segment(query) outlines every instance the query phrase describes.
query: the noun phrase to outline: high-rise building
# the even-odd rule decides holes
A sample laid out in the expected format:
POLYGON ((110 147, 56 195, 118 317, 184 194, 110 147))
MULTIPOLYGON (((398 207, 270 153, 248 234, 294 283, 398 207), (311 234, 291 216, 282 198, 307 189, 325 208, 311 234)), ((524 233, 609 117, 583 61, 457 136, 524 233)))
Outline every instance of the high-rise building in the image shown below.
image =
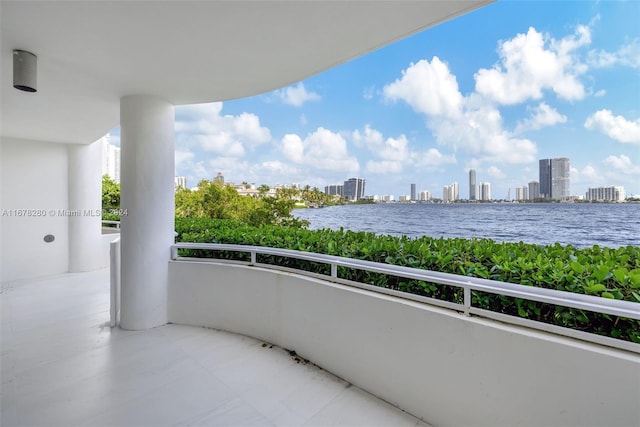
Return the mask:
POLYGON ((111 144, 110 143, 110 135, 107 135, 102 138, 102 175, 107 175, 117 183, 120 183, 120 148, 111 144))
POLYGON ((411 199, 409 200, 417 200, 416 195, 416 184, 414 183, 412 183, 410 187, 410 195, 411 199))
POLYGON ((328 195, 336 195, 343 196, 343 192, 344 188, 343 184, 330 184, 332 185, 325 186, 324 192, 328 195))
POLYGON ((570 162, 568 158, 556 158, 552 159, 542 159, 539 161, 540 189, 540 197, 548 199, 563 200, 570 196, 570 162))
POLYGON ((419 193, 419 200, 422 201, 429 201, 431 198, 431 194, 429 191, 425 190, 424 190, 419 193))
POLYGON ((454 181, 451 185, 452 189, 452 200, 454 201, 459 199, 459 187, 458 183, 454 181))
POLYGON ((222 173, 223 172, 218 172, 216 176, 213 180, 215 182, 222 184, 224 184, 224 177, 222 173))
POLYGON ((625 200, 626 198, 624 187, 620 186, 612 186, 608 187, 589 188, 586 194, 585 199, 589 201, 612 201, 621 202, 625 200))
POLYGON ((520 187, 516 187, 516 198, 514 198, 518 201, 528 200, 528 187, 526 186, 518 186, 520 187))
POLYGON ((445 202, 449 202, 453 201, 453 194, 452 187, 448 185, 447 185, 443 187, 443 192, 442 201, 445 202))
POLYGON ((359 178, 351 178, 344 182, 343 189, 344 197, 348 200, 352 201, 356 201, 362 199, 364 195, 365 179, 359 178))
POLYGON ((476 182, 476 170, 474 169, 470 169, 469 172, 469 200, 475 200, 477 199, 477 195, 476 193, 477 189, 476 182))
POLYGON ((490 201, 491 199, 491 184, 488 182, 482 182, 479 184, 480 196, 480 200, 485 201, 490 201))
POLYGON ((529 196, 529 200, 534 200, 540 198, 540 185, 538 181, 532 181, 528 183, 529 196))

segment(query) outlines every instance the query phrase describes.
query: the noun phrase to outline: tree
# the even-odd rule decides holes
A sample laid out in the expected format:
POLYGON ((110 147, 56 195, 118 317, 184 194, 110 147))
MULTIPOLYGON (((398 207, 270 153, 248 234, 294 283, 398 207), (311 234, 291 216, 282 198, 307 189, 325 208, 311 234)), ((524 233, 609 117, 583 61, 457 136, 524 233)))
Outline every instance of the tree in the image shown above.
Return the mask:
POLYGON ((195 218, 229 219, 255 226, 264 225, 279 225, 301 227, 309 224, 305 221, 297 220, 291 214, 296 202, 286 197, 278 197, 264 196, 258 199, 251 197, 240 195, 234 187, 217 182, 202 180, 195 190, 181 189, 176 193, 176 217, 195 218))
POLYGON ((104 174, 102 178, 102 210, 107 211, 120 210, 120 184, 111 179, 108 175, 104 174))

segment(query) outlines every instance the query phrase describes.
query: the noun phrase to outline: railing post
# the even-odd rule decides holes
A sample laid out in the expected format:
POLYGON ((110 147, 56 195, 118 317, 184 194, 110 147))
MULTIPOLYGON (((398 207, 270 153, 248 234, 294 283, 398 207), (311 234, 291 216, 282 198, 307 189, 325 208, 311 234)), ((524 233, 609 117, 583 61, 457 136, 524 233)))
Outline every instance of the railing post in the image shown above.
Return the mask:
POLYGON ((177 260, 178 256, 178 248, 174 245, 175 246, 171 246, 171 260, 177 260))
POLYGON ((333 279, 337 279, 337 264, 334 262, 332 262, 331 265, 331 278, 333 279))
POLYGON ((471 300, 471 290, 470 286, 466 285, 463 288, 463 293, 464 299, 463 303, 464 309, 464 313, 466 316, 470 316, 471 300))
POLYGON ((250 264, 253 265, 255 265, 257 261, 257 255, 255 250, 252 250, 251 253, 251 260, 250 264))

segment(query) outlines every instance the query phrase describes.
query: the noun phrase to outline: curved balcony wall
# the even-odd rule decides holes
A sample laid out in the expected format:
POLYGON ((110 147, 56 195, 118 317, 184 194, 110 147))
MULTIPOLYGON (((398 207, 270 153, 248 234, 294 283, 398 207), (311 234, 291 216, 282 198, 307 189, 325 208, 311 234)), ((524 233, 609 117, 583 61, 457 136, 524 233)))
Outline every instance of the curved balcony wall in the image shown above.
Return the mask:
POLYGON ((545 425, 640 425, 640 358, 635 354, 528 329, 474 317, 408 300, 282 271, 222 263, 180 260, 169 262, 168 318, 170 322, 215 328, 247 335, 293 350, 310 361, 433 425, 490 425, 494 426, 545 425))

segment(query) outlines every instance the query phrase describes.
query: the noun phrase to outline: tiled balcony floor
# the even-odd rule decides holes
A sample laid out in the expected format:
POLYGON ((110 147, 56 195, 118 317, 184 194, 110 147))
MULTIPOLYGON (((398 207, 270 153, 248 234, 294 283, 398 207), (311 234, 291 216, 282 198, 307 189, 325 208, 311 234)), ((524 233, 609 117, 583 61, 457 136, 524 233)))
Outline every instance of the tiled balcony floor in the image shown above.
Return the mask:
POLYGON ((175 325, 135 332, 109 328, 109 298, 108 269, 95 272, 63 275, 38 280, 4 283, 2 287, 1 426, 161 426, 165 425, 248 426, 278 425, 287 426, 360 425, 365 426, 417 426, 426 424, 311 364, 298 363, 284 350, 244 336, 208 329, 175 325))

